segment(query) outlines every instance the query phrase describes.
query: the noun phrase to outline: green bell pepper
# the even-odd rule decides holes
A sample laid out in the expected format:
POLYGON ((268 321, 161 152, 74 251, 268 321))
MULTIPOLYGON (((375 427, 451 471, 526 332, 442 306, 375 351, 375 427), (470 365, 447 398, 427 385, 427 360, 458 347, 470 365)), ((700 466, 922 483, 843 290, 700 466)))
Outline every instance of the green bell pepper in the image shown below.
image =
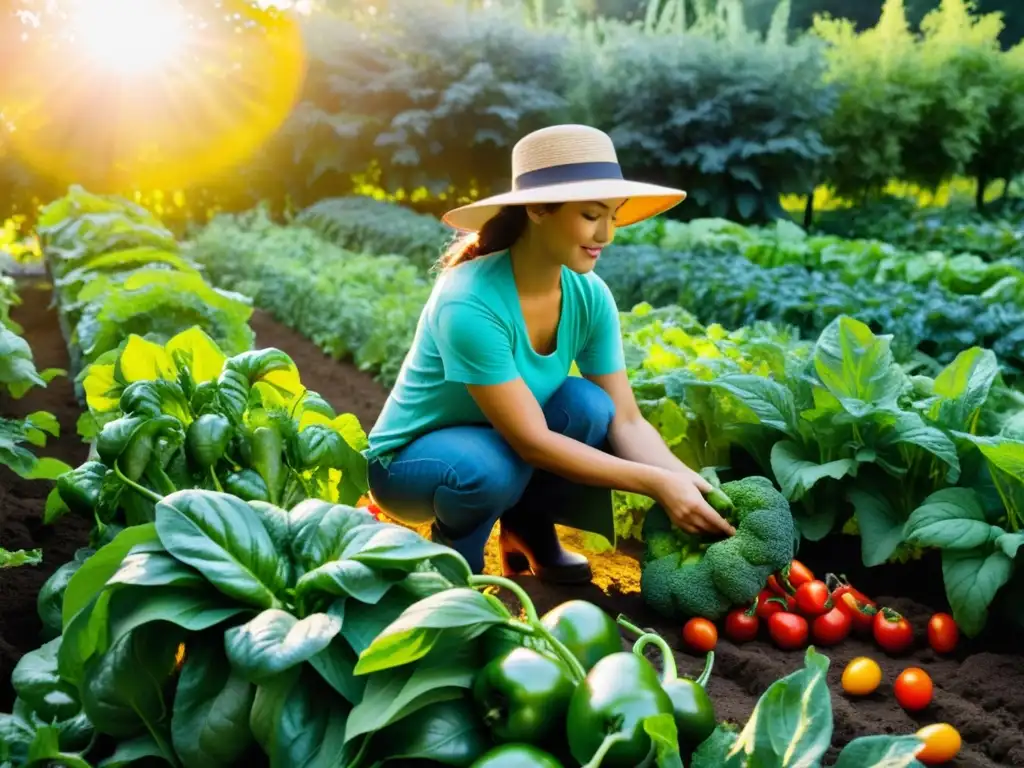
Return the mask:
POLYGON ((223 485, 225 492, 236 496, 246 501, 251 501, 255 500, 269 502, 270 498, 266 484, 261 476, 253 469, 244 469, 238 472, 230 473, 225 479, 223 485))
POLYGON ((540 620, 556 639, 566 646, 581 663, 586 671, 591 670, 601 659, 624 650, 623 640, 615 621, 604 610, 592 603, 578 599, 565 602, 548 611, 540 620))
POLYGON ((559 661, 526 647, 516 649, 487 663, 474 678, 472 693, 475 702, 480 708, 484 722, 497 741, 539 743, 563 726, 570 699, 575 688, 567 669, 559 661))
POLYGON ((678 677, 675 659, 667 643, 657 634, 640 629, 620 615, 617 622, 633 633, 640 636, 633 647, 633 652, 642 657, 644 648, 649 644, 657 645, 662 657, 662 687, 671 700, 680 743, 691 751, 711 735, 717 725, 714 705, 705 689, 713 667, 714 652, 710 651, 706 656, 704 669, 696 680, 678 677))
POLYGON ((284 447, 284 442, 280 433, 276 428, 261 426, 254 430, 252 436, 252 468, 256 470, 262 478, 269 493, 269 501, 273 504, 279 504, 280 497, 287 474, 287 467, 284 462, 282 454, 284 447))
POLYGON ((572 756, 582 765, 588 764, 600 750, 603 754, 602 768, 635 768, 644 763, 652 749, 652 741, 642 725, 648 717, 673 713, 672 701, 662 687, 654 667, 644 658, 628 650, 605 656, 589 671, 585 680, 577 686, 570 701, 567 717, 567 737, 572 756), (618 737, 610 747, 604 743, 618 737))
POLYGON ((563 768, 557 759, 545 752, 529 744, 519 743, 511 743, 498 746, 490 750, 475 761, 469 768, 563 768))
POLYGON ((224 455, 234 430, 229 420, 224 415, 208 413, 201 416, 190 425, 186 437, 186 449, 192 462, 205 472, 216 464, 224 455))
POLYGON ((103 483, 108 468, 101 461, 87 461, 78 467, 57 477, 56 485, 59 496, 72 511, 83 514, 92 514, 98 504, 103 483))

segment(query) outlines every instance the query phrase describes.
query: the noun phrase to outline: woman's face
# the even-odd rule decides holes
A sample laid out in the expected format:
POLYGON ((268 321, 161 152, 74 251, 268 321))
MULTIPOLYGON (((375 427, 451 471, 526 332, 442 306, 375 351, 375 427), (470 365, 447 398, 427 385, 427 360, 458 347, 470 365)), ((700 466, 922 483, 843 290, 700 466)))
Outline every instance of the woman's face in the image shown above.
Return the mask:
POLYGON ((530 207, 528 211, 533 229, 533 239, 558 263, 582 275, 594 269, 602 249, 613 241, 616 226, 615 216, 625 199, 609 199, 583 202, 569 202, 562 204, 555 210, 545 210, 543 206, 530 207))

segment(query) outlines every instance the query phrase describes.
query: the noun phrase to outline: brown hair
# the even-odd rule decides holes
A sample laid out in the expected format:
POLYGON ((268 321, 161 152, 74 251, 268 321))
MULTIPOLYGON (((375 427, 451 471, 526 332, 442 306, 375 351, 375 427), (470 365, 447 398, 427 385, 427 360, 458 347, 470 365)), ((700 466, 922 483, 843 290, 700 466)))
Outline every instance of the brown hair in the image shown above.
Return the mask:
MULTIPOLYGON (((522 205, 503 206, 491 219, 487 220, 479 232, 472 232, 454 241, 440 258, 436 266, 442 271, 487 254, 494 253, 510 248, 519 238, 525 230, 528 222, 527 209, 522 205)), ((544 206, 546 211, 551 212, 559 208, 561 203, 551 203, 544 206)))

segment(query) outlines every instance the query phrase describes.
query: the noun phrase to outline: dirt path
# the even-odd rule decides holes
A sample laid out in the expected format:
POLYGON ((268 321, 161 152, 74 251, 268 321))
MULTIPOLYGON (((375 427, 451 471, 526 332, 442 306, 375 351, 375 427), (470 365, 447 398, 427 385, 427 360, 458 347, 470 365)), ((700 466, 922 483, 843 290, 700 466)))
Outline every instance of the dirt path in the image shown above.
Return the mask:
MULTIPOLYGON (((908 733, 929 722, 948 721, 960 729, 965 743, 955 767, 1024 766, 1024 656, 1017 650, 965 644, 952 658, 940 658, 923 646, 923 637, 919 637, 919 648, 901 659, 889 659, 872 644, 851 638, 835 649, 822 649, 832 662, 829 675, 835 724, 833 752, 856 736, 884 733, 908 733), (900 709, 893 698, 891 682, 903 668, 914 665, 927 670, 937 685, 933 705, 914 717, 900 709), (877 694, 855 702, 842 695, 839 680, 844 664, 857 655, 868 655, 880 661, 884 672, 884 683, 877 694)), ((16 659, 39 644, 35 601, 39 588, 52 571, 86 541, 88 523, 70 517, 53 529, 40 524, 48 484, 25 482, 0 469, 0 536, 9 548, 41 546, 46 552, 43 566, 5 572, 0 580, 0 679, 6 680, 16 659)), ((259 347, 274 346, 287 352, 296 362, 305 385, 323 395, 339 412, 353 412, 368 431, 386 399, 386 392, 369 375, 326 357, 315 345, 258 311, 252 319, 259 347)), ((629 546, 624 551, 594 557, 595 583, 585 587, 553 589, 529 577, 520 578, 541 613, 572 597, 594 601, 615 617, 622 612, 641 625, 656 628, 675 649, 680 672, 695 675, 703 660, 681 649, 680 628, 658 619, 646 610, 637 591, 639 572, 629 546)), ((721 638, 717 647, 715 668, 709 688, 720 717, 744 722, 765 689, 775 680, 802 666, 803 651, 784 653, 763 640, 739 646, 721 638)), ((73 464, 84 459, 86 451, 74 431, 80 410, 67 380, 56 380, 47 390, 34 392, 21 401, 0 403, 0 413, 20 415, 40 408, 57 414, 63 433, 47 452, 73 464)), ((14 316, 23 325, 39 366, 67 366, 67 355, 46 290, 22 290, 25 301, 14 316)), ((917 627, 923 627, 932 610, 906 598, 886 598, 883 590, 894 581, 880 578, 865 586, 876 590, 876 598, 904 611, 917 627)), ((840 569, 832 552, 823 554, 820 565, 840 569)), ((497 562, 493 540, 488 551, 488 569, 494 572, 497 562)), ((0 712, 10 705, 10 690, 0 690, 0 712)), ((566 531, 566 543, 573 548, 579 541, 566 531)))

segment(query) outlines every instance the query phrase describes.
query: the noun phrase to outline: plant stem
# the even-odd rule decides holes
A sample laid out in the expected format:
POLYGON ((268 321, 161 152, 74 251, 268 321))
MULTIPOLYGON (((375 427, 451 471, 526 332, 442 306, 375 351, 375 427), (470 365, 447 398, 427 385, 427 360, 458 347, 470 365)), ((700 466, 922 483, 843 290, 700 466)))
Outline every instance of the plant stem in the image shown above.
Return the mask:
POLYGON ((116 459, 113 467, 117 477, 128 486, 145 497, 157 503, 161 501, 164 497, 133 481, 123 474, 116 459))
POLYGON ((525 590, 513 581, 503 577, 480 575, 470 576, 469 582, 470 586, 491 586, 504 587, 514 594, 520 602, 527 616, 527 622, 534 632, 545 640, 567 666, 577 684, 586 678, 586 671, 579 660, 544 626, 540 620, 535 607, 525 590))
POLYGON ((591 759, 583 768, 598 768, 611 749, 618 743, 622 741, 627 741, 629 737, 622 733, 616 732, 607 735, 600 746, 591 759))
POLYGON ((677 679, 678 675, 677 667, 671 650, 666 641, 657 634, 645 633, 636 641, 633 647, 633 653, 642 657, 644 648, 649 644, 653 644, 658 648, 661 653, 662 659, 662 675, 661 679, 662 685, 677 679))
POLYGON ((222 493, 224 492, 223 488, 220 483, 213 466, 210 466, 209 471, 214 485, 217 491, 222 493))

